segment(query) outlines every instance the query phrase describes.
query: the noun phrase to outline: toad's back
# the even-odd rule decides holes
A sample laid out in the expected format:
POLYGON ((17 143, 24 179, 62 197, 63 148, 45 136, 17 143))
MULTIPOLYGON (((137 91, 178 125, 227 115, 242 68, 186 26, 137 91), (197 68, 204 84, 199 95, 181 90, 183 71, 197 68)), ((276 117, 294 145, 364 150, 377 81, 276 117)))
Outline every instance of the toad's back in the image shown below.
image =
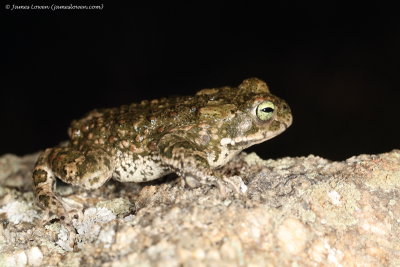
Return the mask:
POLYGON ((145 100, 138 104, 134 103, 130 105, 126 105, 116 108, 94 110, 85 115, 82 119, 73 121, 68 131, 71 141, 71 145, 81 150, 85 150, 86 147, 99 146, 110 151, 112 150, 127 151, 138 153, 142 153, 154 147, 156 142, 166 133, 176 130, 186 125, 195 123, 197 115, 196 111, 207 103, 207 97, 203 96, 189 96, 187 97, 179 97, 165 98, 149 101, 145 100))

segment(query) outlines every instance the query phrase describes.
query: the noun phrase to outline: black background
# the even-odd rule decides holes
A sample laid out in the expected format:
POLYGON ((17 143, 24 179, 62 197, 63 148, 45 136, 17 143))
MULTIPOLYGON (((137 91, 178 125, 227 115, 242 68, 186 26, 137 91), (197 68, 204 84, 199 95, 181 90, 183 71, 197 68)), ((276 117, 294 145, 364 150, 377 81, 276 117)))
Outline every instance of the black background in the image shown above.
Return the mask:
POLYGON ((67 129, 71 120, 78 118, 91 109, 116 106, 142 100, 177 94, 191 94, 202 88, 237 84, 245 78, 255 76, 267 81, 273 93, 287 100, 294 114, 294 123, 290 129, 274 139, 250 149, 266 157, 300 156, 314 154, 338 161, 357 154, 385 152, 399 147, 399 101, 400 28, 398 9, 383 3, 379 4, 341 5, 328 1, 317 3, 274 1, 274 4, 237 6, 227 5, 168 5, 145 8, 130 4, 104 4, 103 10, 66 10, 62 11, 8 10, 2 5, 2 13, 1 63, 3 67, 0 91, 0 154, 13 153, 20 155, 37 151, 57 144, 67 138, 67 129))

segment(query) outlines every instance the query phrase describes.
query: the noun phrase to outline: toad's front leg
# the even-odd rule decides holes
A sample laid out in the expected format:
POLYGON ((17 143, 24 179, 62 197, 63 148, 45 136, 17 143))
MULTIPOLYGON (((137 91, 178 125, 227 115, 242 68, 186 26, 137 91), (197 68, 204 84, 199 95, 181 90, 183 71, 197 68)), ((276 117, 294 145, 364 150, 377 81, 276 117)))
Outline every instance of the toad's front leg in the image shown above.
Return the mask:
POLYGON ((187 185, 191 187, 196 187, 201 184, 214 185, 220 189, 222 193, 225 193, 227 188, 232 190, 237 193, 243 193, 246 187, 240 177, 236 176, 232 177, 226 177, 216 170, 211 167, 207 159, 207 154, 203 147, 174 134, 163 136, 158 145, 161 158, 164 164, 167 164, 172 170, 185 179, 187 185))

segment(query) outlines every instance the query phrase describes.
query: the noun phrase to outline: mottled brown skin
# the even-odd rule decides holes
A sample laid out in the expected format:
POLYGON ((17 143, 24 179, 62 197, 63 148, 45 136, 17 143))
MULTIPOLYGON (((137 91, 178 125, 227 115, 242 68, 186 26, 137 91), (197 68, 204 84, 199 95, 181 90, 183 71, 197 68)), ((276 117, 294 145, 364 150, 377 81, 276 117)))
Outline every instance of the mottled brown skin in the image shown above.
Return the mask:
POLYGON ((286 102, 271 94, 266 84, 259 79, 251 78, 244 81, 237 87, 226 87, 200 90, 195 96, 166 98, 127 105, 117 108, 94 110, 81 119, 73 122, 69 130, 70 142, 67 146, 46 149, 39 157, 33 173, 35 192, 39 204, 49 212, 49 216, 71 219, 70 208, 54 193, 56 177, 67 183, 90 189, 98 188, 111 178, 124 182, 141 182, 159 178, 169 173, 174 172, 184 177, 190 186, 201 184, 218 184, 225 179, 217 170, 243 149, 271 138, 283 132, 292 123, 292 115, 286 102))

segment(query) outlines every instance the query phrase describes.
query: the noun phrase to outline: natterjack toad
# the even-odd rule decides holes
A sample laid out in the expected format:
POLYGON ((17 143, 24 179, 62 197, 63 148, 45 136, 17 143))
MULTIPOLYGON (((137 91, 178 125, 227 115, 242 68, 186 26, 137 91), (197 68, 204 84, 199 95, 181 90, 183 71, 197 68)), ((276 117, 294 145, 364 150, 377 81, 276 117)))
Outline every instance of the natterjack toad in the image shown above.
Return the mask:
POLYGON ((50 216, 55 215, 59 218, 67 218, 70 208, 54 193, 56 177, 69 184, 80 186, 86 189, 98 188, 111 178, 124 182, 142 182, 156 179, 174 171, 192 184, 194 180, 199 184, 217 184, 224 179, 217 169, 225 164, 245 148, 272 138, 286 130, 292 124, 292 117, 289 107, 285 101, 271 94, 265 82, 255 78, 244 80, 238 87, 227 87, 204 89, 193 96, 166 98, 127 105, 116 108, 103 109, 91 111, 82 119, 73 121, 69 130, 70 142, 65 146, 46 149, 39 157, 33 173, 35 192, 39 204, 50 212, 50 216))

